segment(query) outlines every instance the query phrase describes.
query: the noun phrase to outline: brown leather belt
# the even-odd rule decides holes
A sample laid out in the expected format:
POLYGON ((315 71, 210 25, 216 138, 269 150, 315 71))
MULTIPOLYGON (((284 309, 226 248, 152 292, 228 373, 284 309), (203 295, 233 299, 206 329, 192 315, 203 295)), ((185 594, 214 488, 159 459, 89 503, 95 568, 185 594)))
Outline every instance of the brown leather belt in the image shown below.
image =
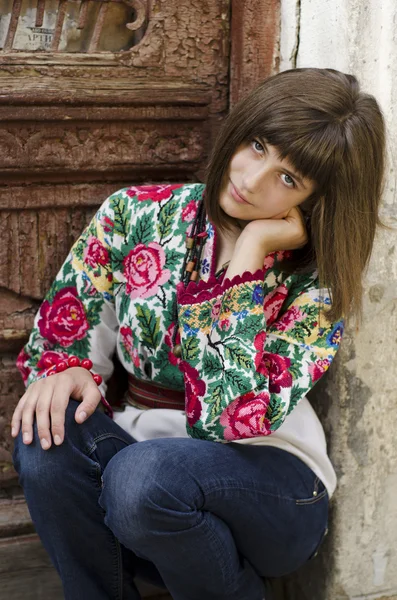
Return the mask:
POLYGON ((185 410, 185 395, 184 391, 173 390, 140 380, 136 379, 133 375, 128 374, 128 390, 125 398, 127 402, 136 407, 144 409, 153 408, 167 408, 172 409, 185 410))

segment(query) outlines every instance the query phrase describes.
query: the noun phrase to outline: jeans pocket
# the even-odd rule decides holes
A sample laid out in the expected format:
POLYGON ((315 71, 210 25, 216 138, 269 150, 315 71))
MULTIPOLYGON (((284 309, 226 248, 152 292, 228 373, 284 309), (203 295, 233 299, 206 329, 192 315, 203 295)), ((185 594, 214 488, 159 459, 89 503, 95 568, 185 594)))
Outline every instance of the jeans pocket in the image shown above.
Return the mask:
POLYGON ((328 494, 326 489, 323 483, 320 478, 316 476, 314 481, 312 494, 308 497, 300 498, 296 499, 295 501, 297 505, 310 505, 315 504, 319 502, 325 498, 327 498, 328 494))

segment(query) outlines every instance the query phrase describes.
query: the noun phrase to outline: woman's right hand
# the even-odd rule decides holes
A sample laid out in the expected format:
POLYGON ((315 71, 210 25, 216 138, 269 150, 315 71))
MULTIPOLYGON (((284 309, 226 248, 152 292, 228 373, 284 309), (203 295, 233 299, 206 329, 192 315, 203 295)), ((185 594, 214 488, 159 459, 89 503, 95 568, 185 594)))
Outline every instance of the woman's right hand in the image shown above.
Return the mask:
POLYGON ((61 445, 64 439, 64 430, 65 414, 70 397, 81 402, 76 411, 75 417, 76 423, 82 423, 94 412, 101 399, 101 393, 90 372, 82 367, 73 367, 64 371, 32 383, 18 402, 12 417, 11 425, 13 438, 17 436, 22 425, 23 442, 29 445, 33 439, 33 421, 36 414, 38 433, 42 448, 47 451, 51 446, 53 437, 55 445, 61 445))

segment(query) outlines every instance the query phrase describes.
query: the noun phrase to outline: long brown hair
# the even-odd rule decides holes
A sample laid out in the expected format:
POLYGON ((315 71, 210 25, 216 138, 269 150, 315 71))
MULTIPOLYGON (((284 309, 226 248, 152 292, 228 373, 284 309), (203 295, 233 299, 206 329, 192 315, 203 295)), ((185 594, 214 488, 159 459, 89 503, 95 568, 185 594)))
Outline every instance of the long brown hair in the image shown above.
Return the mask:
MULTIPOLYGON (((302 176, 316 182, 316 193, 301 205, 308 217, 309 242, 307 247, 294 255, 301 261, 301 269, 318 269, 320 285, 329 289, 333 302, 327 316, 333 321, 354 314, 360 319, 362 307, 362 276, 371 254, 376 228, 380 223, 378 214, 383 184, 385 148, 385 129, 382 113, 374 97, 359 90, 356 77, 330 69, 307 68, 285 71, 269 78, 260 84, 245 98, 236 105, 225 120, 216 140, 207 170, 206 209, 210 220, 221 230, 228 229, 235 221, 219 207, 219 196, 232 157, 238 147, 259 137, 277 148, 281 158, 286 158, 302 176)), ((291 265, 284 264, 286 271, 291 270, 291 265)), ((293 263, 294 270, 300 267, 293 263)))

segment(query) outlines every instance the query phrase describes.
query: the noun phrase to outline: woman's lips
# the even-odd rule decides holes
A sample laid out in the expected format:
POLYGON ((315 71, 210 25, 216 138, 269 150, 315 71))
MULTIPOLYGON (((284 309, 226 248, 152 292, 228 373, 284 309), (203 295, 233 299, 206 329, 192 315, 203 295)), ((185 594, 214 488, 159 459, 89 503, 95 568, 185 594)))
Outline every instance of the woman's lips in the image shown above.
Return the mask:
POLYGON ((231 181, 230 179, 230 186, 231 194, 235 201, 239 203, 246 204, 250 204, 238 191, 237 189, 231 181))

